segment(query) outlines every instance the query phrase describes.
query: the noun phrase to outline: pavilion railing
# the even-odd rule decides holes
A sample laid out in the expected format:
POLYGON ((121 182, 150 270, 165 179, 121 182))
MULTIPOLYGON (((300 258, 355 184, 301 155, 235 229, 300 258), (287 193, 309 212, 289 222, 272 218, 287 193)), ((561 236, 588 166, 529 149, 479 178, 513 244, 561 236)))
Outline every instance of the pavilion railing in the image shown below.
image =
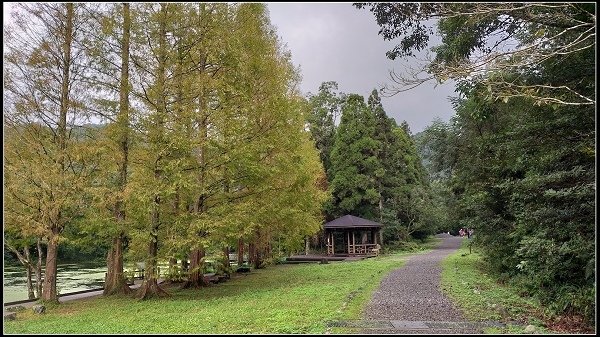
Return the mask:
POLYGON ((363 255, 368 254, 374 253, 373 250, 377 248, 378 244, 350 244, 348 248, 349 248, 349 254, 363 255))
MULTIPOLYGON (((377 255, 379 252, 379 244, 351 244, 347 246, 348 250, 347 254, 354 255, 362 255, 373 254, 377 255)), ((333 247, 331 244, 327 244, 327 255, 334 255, 333 247)))

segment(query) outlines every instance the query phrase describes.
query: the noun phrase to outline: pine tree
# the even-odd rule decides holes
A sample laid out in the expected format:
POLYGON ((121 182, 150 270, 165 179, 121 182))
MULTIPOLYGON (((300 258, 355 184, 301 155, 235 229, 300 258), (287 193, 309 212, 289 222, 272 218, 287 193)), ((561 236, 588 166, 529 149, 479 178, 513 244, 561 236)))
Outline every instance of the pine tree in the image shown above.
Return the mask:
POLYGON ((331 181, 332 199, 328 209, 328 215, 332 218, 349 214, 370 219, 375 219, 379 218, 378 206, 379 198, 377 179, 377 173, 381 171, 381 163, 378 157, 381 150, 381 142, 374 139, 375 127, 375 120, 364 101, 363 97, 355 94, 350 94, 342 107, 342 114, 340 123, 337 129, 331 154, 331 166, 330 173, 331 181))

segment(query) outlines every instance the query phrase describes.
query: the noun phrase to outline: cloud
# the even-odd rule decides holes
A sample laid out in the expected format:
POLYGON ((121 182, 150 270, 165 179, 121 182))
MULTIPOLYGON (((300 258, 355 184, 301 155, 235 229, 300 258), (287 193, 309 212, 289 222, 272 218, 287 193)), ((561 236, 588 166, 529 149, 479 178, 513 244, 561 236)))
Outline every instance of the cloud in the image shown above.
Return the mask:
MULTIPOLYGON (((300 65, 303 80, 300 88, 305 93, 317 91, 320 84, 326 81, 338 81, 340 91, 347 93, 356 93, 368 97, 372 90, 390 82, 389 71, 394 69, 399 73, 402 64, 414 64, 414 60, 388 60, 384 53, 394 47, 394 41, 385 41, 378 34, 379 28, 372 13, 364 9, 358 10, 349 3, 268 3, 271 20, 282 41, 292 53, 292 60, 295 65, 300 65)), ((399 124, 404 120, 408 122, 413 133, 421 131, 437 117, 447 122, 454 113, 452 106, 448 100, 448 96, 455 96, 453 84, 443 84, 434 89, 434 83, 426 83, 412 90, 398 94, 392 97, 382 97, 382 102, 388 115, 396 119, 399 124)), ((10 19, 8 15, 12 7, 10 3, 3 3, 3 17, 5 25, 10 19)))
MULTIPOLYGON (((316 92, 323 81, 338 81, 340 90, 347 93, 356 93, 367 97, 372 90, 390 82, 389 71, 393 69, 400 71, 402 62, 387 59, 385 52, 393 48, 395 41, 385 41, 378 34, 379 28, 371 11, 357 9, 349 3, 268 3, 272 25, 277 26, 277 32, 292 54, 292 61, 301 68, 303 80, 300 88, 304 92, 316 92)), ((415 89, 387 98, 381 98, 388 115, 395 118, 398 123, 407 120, 413 132, 419 132, 437 117, 447 121, 454 113, 447 96, 454 96, 454 86, 450 84, 441 85, 434 89, 434 83, 427 83, 415 89)))

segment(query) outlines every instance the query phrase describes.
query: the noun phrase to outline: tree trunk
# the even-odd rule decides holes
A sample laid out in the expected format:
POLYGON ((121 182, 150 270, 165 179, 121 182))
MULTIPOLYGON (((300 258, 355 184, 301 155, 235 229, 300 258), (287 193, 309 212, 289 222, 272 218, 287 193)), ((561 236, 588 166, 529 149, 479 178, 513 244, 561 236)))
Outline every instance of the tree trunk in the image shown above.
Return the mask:
POLYGON ((238 267, 242 266, 244 262, 244 244, 243 239, 239 238, 238 240, 237 255, 237 263, 238 267))
POLYGON ((28 299, 34 299, 35 297, 34 291, 32 283, 31 276, 32 265, 29 252, 29 247, 25 246, 23 249, 23 254, 20 253, 18 249, 13 246, 4 239, 4 243, 6 248, 7 248, 16 255, 21 264, 25 267, 26 271, 26 281, 28 293, 28 299))
POLYGON ((73 22, 74 12, 73 3, 66 3, 66 9, 65 26, 63 46, 63 60, 62 68, 63 72, 61 82, 61 92, 60 111, 58 125, 58 136, 59 146, 61 151, 58 160, 58 162, 63 173, 65 170, 65 157, 67 132, 66 131, 67 115, 69 104, 70 69, 71 61, 71 45, 73 33, 73 22))
MULTIPOLYGON (((119 169, 119 195, 115 207, 115 217, 117 225, 121 226, 125 219, 125 212, 122 198, 122 194, 126 186, 127 181, 128 159, 129 114, 129 52, 130 30, 131 23, 130 18, 130 9, 129 4, 123 3, 123 28, 122 26, 123 37, 121 43, 121 69, 119 111, 117 121, 119 128, 119 140, 122 160, 119 169)), ((123 241, 124 233, 122 230, 117 237, 113 238, 113 244, 107 259, 107 275, 103 295, 122 294, 128 294, 132 292, 123 273, 123 241)))
POLYGON ((309 239, 307 236, 305 239, 305 255, 309 255, 309 239))
POLYGON ((113 246, 108 250, 107 255, 106 261, 107 265, 107 273, 106 271, 105 276, 104 289, 103 294, 107 295, 107 289, 111 288, 112 281, 114 278, 114 273, 113 264, 115 247, 113 242, 113 246))
MULTIPOLYGON (((205 189, 206 183, 206 166, 207 156, 206 149, 208 137, 208 118, 207 107, 203 97, 204 94, 203 89, 199 89, 198 104, 198 118, 196 121, 199 127, 198 138, 199 144, 197 160, 199 165, 199 169, 197 177, 197 182, 201 191, 196 202, 194 211, 199 214, 205 212, 207 208, 206 201, 207 198, 205 189)), ((203 287, 207 285, 204 280, 203 269, 204 265, 202 260, 206 254, 203 246, 190 252, 190 263, 187 282, 183 285, 183 288, 196 288, 203 287)), ((200 57, 199 71, 203 72, 205 66, 204 59, 200 57)), ((201 14, 203 10, 203 6, 201 4, 199 9, 201 14)), ((204 235, 200 233, 199 236, 204 235)))
POLYGON ((257 245, 256 243, 252 243, 250 248, 249 246, 249 253, 252 257, 251 259, 251 263, 255 269, 257 269, 261 268, 261 265, 263 261, 263 255, 262 248, 258 246, 257 245))
POLYGON ((108 253, 107 264, 108 267, 103 294, 105 295, 122 294, 130 294, 133 290, 127 285, 127 280, 124 275, 123 256, 123 232, 119 236, 113 239, 113 244, 108 253))
POLYGON ((223 249, 224 258, 224 262, 223 264, 225 268, 229 268, 230 266, 230 261, 229 257, 230 251, 228 246, 225 246, 223 249))
POLYGON ((35 299, 34 286, 33 288, 32 279, 32 269, 31 265, 27 265, 26 268, 26 280, 28 295, 28 299, 35 299))
POLYGON ((156 297, 168 296, 169 294, 158 285, 157 261, 158 253, 158 238, 159 216, 158 208, 160 204, 160 198, 155 196, 155 203, 153 212, 152 221, 154 226, 151 235, 151 239, 148 245, 148 258, 146 262, 146 267, 144 276, 144 280, 137 293, 136 297, 140 299, 146 299, 156 297))
POLYGON ((153 223, 155 224, 151 235, 151 239, 148 245, 148 257, 145 268, 145 274, 144 276, 145 280, 157 279, 157 268, 158 246, 158 238, 157 236, 159 216, 158 209, 159 200, 158 196, 155 200, 155 209, 153 212, 153 223))
MULTIPOLYGON (((155 194, 152 215, 152 229, 150 235, 151 237, 148 243, 148 257, 146 261, 145 269, 144 280, 137 293, 136 296, 141 299, 145 299, 164 296, 169 294, 161 288, 158 284, 157 260, 158 256, 158 233, 160 225, 160 204, 161 200, 159 196, 155 194)), ((159 173, 156 167, 154 173, 156 183, 159 178, 159 173)))
MULTIPOLYGON (((145 278, 138 292, 137 297, 145 299, 157 296, 170 295, 160 287, 157 280, 158 235, 160 224, 160 206, 161 200, 160 195, 155 193, 151 219, 152 219, 151 239, 149 243, 149 255, 146 264, 146 269, 145 278)), ((158 121, 156 126, 159 134, 159 141, 164 141, 163 138, 164 119, 167 113, 166 108, 165 87, 166 54, 166 39, 167 3, 160 3, 161 13, 160 19, 158 55, 157 74, 156 82, 158 95, 157 106, 158 121)), ((161 172, 159 164, 161 158, 159 155, 154 164, 154 183, 157 187, 161 179, 161 172)))
POLYGON ((44 302, 54 302, 58 303, 58 297, 56 285, 57 267, 58 239, 58 234, 55 228, 48 239, 45 272, 42 295, 41 300, 44 302))
POLYGON ((36 279, 36 290, 37 290, 36 294, 38 298, 41 297, 42 293, 43 286, 42 275, 43 249, 42 251, 41 240, 39 237, 37 240, 36 246, 38 255, 37 263, 34 270, 35 275, 36 279))
POLYGON ((254 243, 249 243, 248 246, 248 263, 251 265, 255 265, 256 259, 255 247, 254 243))
MULTIPOLYGON (((74 3, 65 3, 66 9, 64 25, 64 39, 62 43, 62 67, 61 90, 59 117, 57 125, 57 135, 60 152, 58 157, 57 162, 60 167, 62 180, 60 181, 61 193, 66 190, 66 183, 64 174, 67 169, 65 165, 67 142, 67 114, 69 107, 70 76, 71 56, 71 46, 73 35, 74 3)), ((56 287, 57 267, 57 258, 59 234, 62 229, 61 222, 62 222, 61 209, 59 209, 55 217, 51 223, 47 249, 45 276, 41 300, 44 302, 58 302, 58 296, 56 287)))
POLYGON ((35 297, 34 288, 32 282, 32 265, 28 246, 25 246, 24 249, 25 258, 27 263, 26 266, 26 281, 28 293, 28 299, 34 299, 35 297))
MULTIPOLYGON (((143 300, 155 297, 160 297, 169 296, 170 294, 168 293, 158 285, 157 275, 155 274, 156 266, 153 268, 148 268, 148 264, 145 273, 145 278, 136 295, 136 297, 143 300)), ((156 246, 149 249, 156 249, 157 245, 152 243, 148 246, 156 246)))
POLYGON ((254 268, 257 269, 262 268, 263 258, 263 252, 262 248, 256 247, 255 249, 254 268))
POLYGON ((207 285, 204 280, 203 271, 203 262, 202 260, 205 255, 205 252, 203 248, 199 249, 194 249, 190 254, 190 264, 188 276, 188 279, 181 288, 197 288, 202 287, 207 285))

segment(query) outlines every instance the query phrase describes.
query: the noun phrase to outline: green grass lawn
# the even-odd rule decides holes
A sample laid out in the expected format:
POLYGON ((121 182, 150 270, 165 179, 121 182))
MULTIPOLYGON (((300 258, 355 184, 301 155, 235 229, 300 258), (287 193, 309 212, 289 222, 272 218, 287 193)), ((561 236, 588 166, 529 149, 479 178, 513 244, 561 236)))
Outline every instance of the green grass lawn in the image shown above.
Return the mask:
POLYGON ((444 292, 461 310, 467 320, 478 321, 492 320, 505 322, 520 321, 520 325, 508 324, 505 329, 491 328, 485 332, 492 333, 522 333, 524 326, 530 324, 535 325, 538 332, 549 333, 542 326, 542 321, 537 317, 541 317, 542 310, 537 302, 533 299, 519 296, 519 289, 505 285, 500 285, 482 269, 482 256, 474 250, 470 254, 466 239, 461 248, 446 258, 442 263, 442 278, 441 285, 444 292))
POLYGON ((170 289, 172 297, 142 301, 124 297, 100 297, 67 302, 48 309, 44 315, 34 315, 30 309, 17 314, 17 320, 5 322, 4 333, 45 333, 49 334, 68 333, 191 333, 195 334, 210 333, 218 334, 279 333, 311 333, 320 334, 327 331, 326 321, 341 319, 360 319, 362 311, 383 277, 404 263, 409 253, 398 253, 352 262, 331 262, 327 264, 308 264, 278 265, 236 276, 227 282, 205 288, 193 290, 170 289))
MULTIPOLYGON (((272 266, 243 275, 237 275, 227 282, 201 289, 189 290, 169 289, 172 297, 142 301, 124 297, 100 297, 69 302, 50 308, 42 315, 33 314, 30 309, 17 313, 17 320, 4 322, 4 333, 42 333, 46 334, 75 333, 93 334, 126 333, 256 334, 265 333, 355 333, 356 331, 340 328, 327 328, 327 321, 360 319, 364 308, 383 277, 392 270, 401 267, 409 255, 432 246, 438 240, 432 240, 409 253, 396 253, 354 262, 332 262, 328 264, 297 264, 272 266)), ((466 319, 475 321, 494 320, 502 321, 517 320, 538 326, 538 332, 549 332, 541 328, 539 317, 541 310, 536 302, 531 299, 518 296, 518 289, 499 285, 480 268, 481 256, 475 251, 469 255, 468 247, 464 246, 442 262, 442 289, 462 311, 466 319)), ((488 329, 493 333, 523 333, 523 326, 509 326, 505 329, 488 329)))

